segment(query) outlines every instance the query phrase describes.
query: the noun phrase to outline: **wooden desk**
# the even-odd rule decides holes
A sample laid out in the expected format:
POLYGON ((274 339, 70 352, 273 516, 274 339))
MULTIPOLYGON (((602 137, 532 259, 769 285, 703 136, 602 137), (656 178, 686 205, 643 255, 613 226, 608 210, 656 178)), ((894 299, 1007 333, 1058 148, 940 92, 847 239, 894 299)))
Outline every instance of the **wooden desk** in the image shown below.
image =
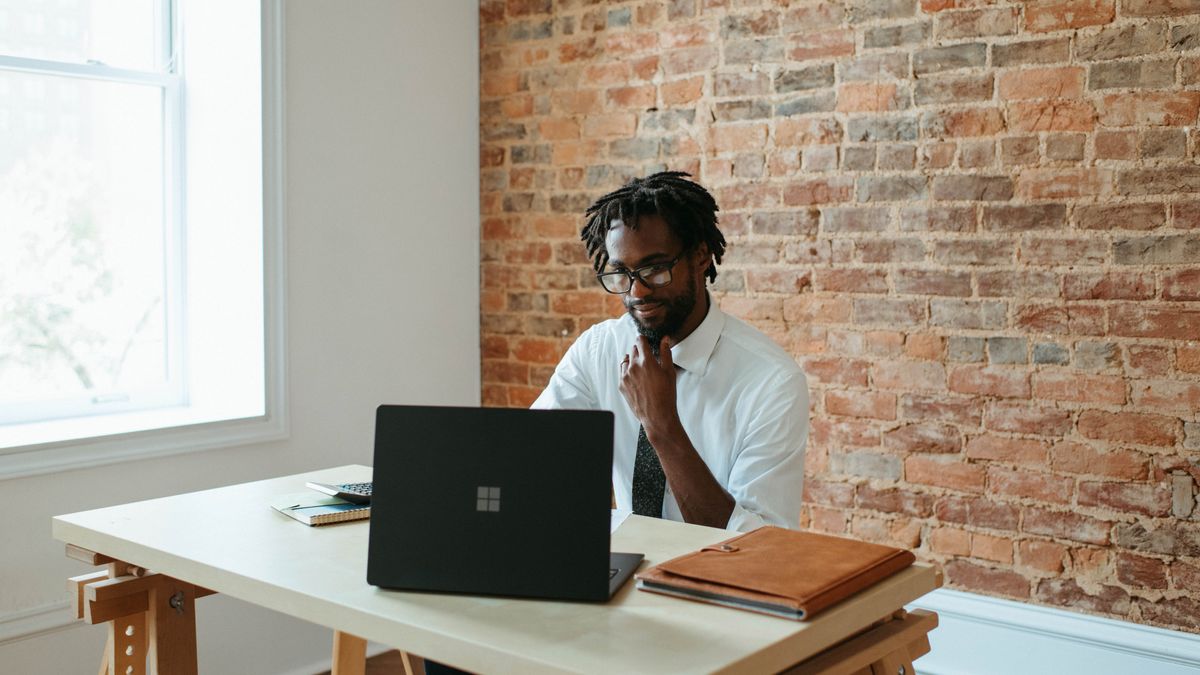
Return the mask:
MULTIPOLYGON (((267 504, 277 495, 304 491, 304 481, 341 482, 370 480, 370 467, 349 466, 54 517, 53 536, 71 546, 102 554, 91 562, 122 561, 110 564, 107 574, 124 574, 126 563, 159 575, 133 589, 129 607, 151 610, 145 629, 134 632, 149 637, 149 643, 131 642, 133 663, 149 650, 153 672, 195 672, 193 597, 216 591, 348 634, 392 646, 468 670, 493 673, 610 672, 778 672, 820 654, 893 615, 905 605, 940 585, 940 575, 930 566, 916 565, 803 623, 636 591, 631 581, 607 605, 384 591, 365 582, 368 525, 365 521, 310 528, 273 511, 267 504)), ((644 552, 650 565, 730 536, 723 530, 631 516, 612 537, 612 550, 644 552)), ((113 598, 115 591, 95 593, 95 579, 76 582, 82 617, 89 608, 88 596, 113 598)), ((923 622, 911 659, 919 656, 921 640, 937 618, 908 616, 907 623, 923 622)), ((109 631, 121 640, 124 623, 119 619, 109 631)), ((825 669, 812 672, 857 672, 861 665, 851 670, 825 669)), ((125 661, 109 673, 124 673, 125 661)), ((892 633, 904 622, 892 620, 892 633)), ((862 655, 864 645, 849 650, 862 655)), ((840 658, 843 669, 854 665, 840 658)))

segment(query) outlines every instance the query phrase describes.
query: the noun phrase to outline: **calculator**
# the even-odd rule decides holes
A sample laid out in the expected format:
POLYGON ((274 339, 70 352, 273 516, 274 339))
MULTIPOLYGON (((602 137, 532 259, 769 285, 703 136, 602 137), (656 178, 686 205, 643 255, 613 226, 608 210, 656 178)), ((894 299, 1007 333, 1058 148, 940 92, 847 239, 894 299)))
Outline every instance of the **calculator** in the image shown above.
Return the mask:
POLYGON ((337 484, 329 484, 313 482, 307 482, 306 487, 355 504, 369 504, 371 500, 372 488, 372 482, 337 484))

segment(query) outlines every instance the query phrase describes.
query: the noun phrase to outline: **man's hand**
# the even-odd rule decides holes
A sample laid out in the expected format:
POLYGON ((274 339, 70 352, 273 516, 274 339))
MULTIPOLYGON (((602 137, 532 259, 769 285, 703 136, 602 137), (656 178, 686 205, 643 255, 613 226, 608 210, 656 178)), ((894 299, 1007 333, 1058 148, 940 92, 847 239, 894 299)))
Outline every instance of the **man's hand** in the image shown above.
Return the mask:
POLYGON ((659 358, 654 358, 649 340, 644 336, 639 336, 637 341, 621 363, 619 389, 644 428, 651 443, 655 444, 655 438, 683 430, 676 406, 676 372, 671 356, 669 339, 664 337, 659 346, 659 358))

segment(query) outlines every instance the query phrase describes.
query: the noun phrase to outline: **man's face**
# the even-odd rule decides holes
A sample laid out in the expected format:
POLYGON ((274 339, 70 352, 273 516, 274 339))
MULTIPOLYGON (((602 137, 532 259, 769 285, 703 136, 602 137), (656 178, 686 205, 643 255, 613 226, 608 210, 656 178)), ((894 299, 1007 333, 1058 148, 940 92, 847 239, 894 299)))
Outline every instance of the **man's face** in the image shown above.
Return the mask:
POLYGON ((640 281, 634 281, 628 293, 624 294, 623 301, 641 334, 647 336, 656 349, 663 336, 669 336, 677 342, 690 334, 704 318, 708 306, 697 302, 708 257, 706 247, 702 245, 690 251, 684 251, 681 243, 660 215, 640 216, 637 229, 632 229, 619 222, 613 224, 606 237, 606 247, 609 258, 608 270, 630 271, 652 265, 669 263, 678 256, 678 260, 671 269, 671 282, 663 287, 649 288, 640 281))

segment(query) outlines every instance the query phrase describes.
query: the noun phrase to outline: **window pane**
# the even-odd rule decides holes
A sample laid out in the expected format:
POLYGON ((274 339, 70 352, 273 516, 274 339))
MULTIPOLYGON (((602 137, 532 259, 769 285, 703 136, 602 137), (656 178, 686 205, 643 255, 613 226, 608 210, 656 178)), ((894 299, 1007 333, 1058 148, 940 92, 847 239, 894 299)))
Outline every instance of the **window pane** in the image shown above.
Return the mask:
POLYGON ((81 63, 93 61, 116 67, 143 70, 160 70, 162 66, 163 23, 162 10, 166 0, 0 0, 0 55, 81 63))
POLYGON ((0 110, 9 127, 0 136, 0 422, 22 418, 59 416, 62 402, 73 399, 76 414, 105 412, 142 392, 164 387, 171 381, 167 345, 164 203, 163 91, 157 87, 0 71, 0 110))

